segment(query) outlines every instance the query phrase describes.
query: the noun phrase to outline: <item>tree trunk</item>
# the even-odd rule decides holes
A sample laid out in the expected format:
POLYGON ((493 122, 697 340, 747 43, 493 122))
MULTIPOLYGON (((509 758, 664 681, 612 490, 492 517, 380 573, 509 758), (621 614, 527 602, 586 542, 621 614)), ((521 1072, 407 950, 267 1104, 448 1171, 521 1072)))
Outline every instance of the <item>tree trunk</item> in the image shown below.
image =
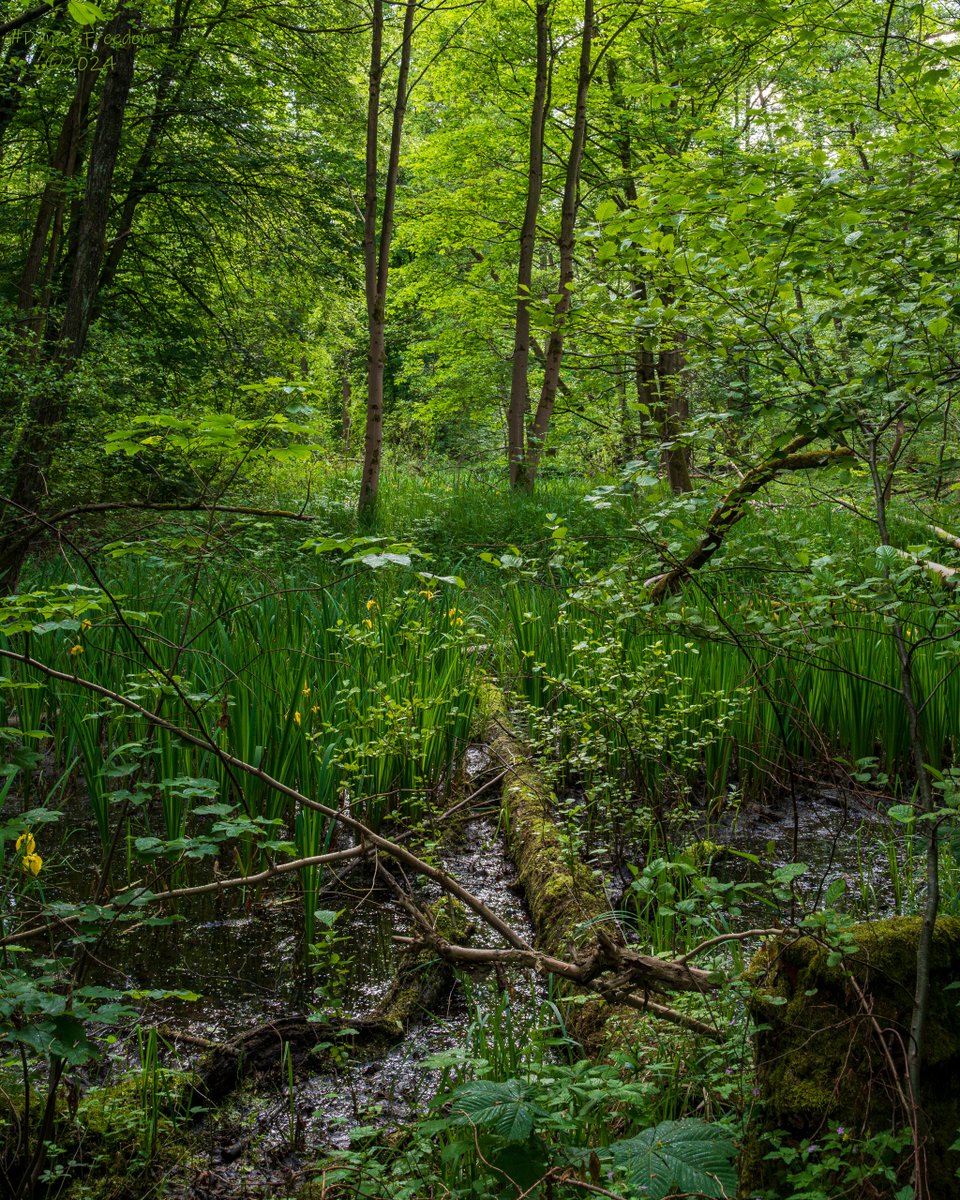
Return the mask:
MULTIPOLYGON (((923 831, 915 836, 924 840, 926 892, 918 941, 915 989, 906 1054, 906 1066, 915 1145, 919 1149, 923 1142, 919 1120, 920 1077, 924 1046, 924 1036, 930 1005, 931 954, 940 898, 939 855, 939 822, 932 818, 936 806, 930 770, 927 765, 921 713, 924 707, 913 665, 913 647, 908 646, 899 602, 887 616, 896 651, 900 670, 900 694, 906 710, 910 744, 915 773, 916 791, 913 803, 916 817, 924 821, 923 831)), ((875 512, 880 545, 891 546, 887 520, 887 510, 900 454, 903 431, 901 422, 887 462, 886 479, 882 480, 878 462, 879 434, 875 433, 868 440, 868 462, 874 493, 875 512)), ((918 1195, 927 1194, 923 1157, 918 1155, 917 1173, 920 1177, 913 1180, 918 1195)), ((881 573, 892 597, 895 593, 891 585, 889 561, 884 560, 881 573)))
POLYGON ((618 383, 619 413, 620 419, 620 446, 619 461, 621 466, 625 467, 636 459, 637 446, 636 441, 637 430, 629 402, 629 360, 627 358, 619 374, 618 383))
MULTIPOLYGON (((120 149, 125 111, 133 76, 135 46, 131 31, 131 14, 124 8, 111 24, 118 46, 106 78, 97 117, 77 231, 76 249, 63 318, 54 353, 64 376, 82 353, 93 313, 104 250, 113 178, 120 149)), ((14 455, 9 522, 14 526, 0 545, 0 568, 5 586, 12 590, 18 578, 26 546, 17 535, 22 517, 36 512, 47 489, 46 481, 57 440, 67 416, 66 390, 60 389, 51 394, 34 398, 27 416, 23 435, 14 455)), ((68 141, 75 160, 81 105, 76 95, 57 150, 68 141)), ((62 189, 59 194, 59 216, 56 204, 49 206, 46 192, 41 206, 49 210, 50 218, 62 221, 62 189)), ((48 252, 48 278, 55 252, 52 242, 48 252)))
POLYGON ((401 140, 408 93, 408 81, 416 0, 408 0, 405 6, 396 97, 394 107, 383 207, 377 237, 378 197, 378 143, 380 98, 383 69, 383 0, 374 0, 374 9, 368 97, 364 218, 364 258, 368 330, 367 403, 363 469, 358 507, 361 513, 370 513, 376 504, 379 489, 383 435, 383 391, 386 350, 385 311, 401 140))
POLYGON ((521 485, 525 455, 525 424, 529 408, 530 304, 537 220, 539 213, 543 176, 543 153, 544 129, 549 83, 549 35, 548 16, 550 0, 536 6, 536 57, 534 94, 531 114, 526 201, 524 215, 521 227, 510 395, 507 416, 507 445, 510 485, 514 487, 521 485))
MULTIPOLYGON (((19 325, 24 341, 37 349, 42 341, 47 317, 45 299, 49 298, 49 287, 61 241, 68 183, 78 175, 81 162, 81 143, 91 96, 99 73, 99 65, 80 72, 73 99, 63 122, 50 165, 50 177, 42 193, 30 245, 19 283, 18 295, 19 325)), ((100 62, 98 53, 93 55, 94 63, 100 62)))
POLYGON ((660 352, 656 362, 656 379, 658 398, 656 417, 662 443, 661 459, 673 494, 683 494, 692 490, 689 448, 678 440, 689 414, 689 408, 685 392, 683 379, 684 359, 682 350, 679 345, 660 352))
POLYGON ((796 435, 791 441, 749 470, 742 478, 717 504, 707 521, 697 545, 683 558, 662 574, 646 581, 650 602, 659 603, 679 591, 691 575, 703 567, 720 548, 728 531, 748 513, 748 501, 781 473, 816 469, 853 456, 853 452, 847 447, 808 452, 805 448, 821 434, 816 430, 796 435))
MULTIPOLYGON (((689 415, 689 405, 683 385, 684 358, 680 344, 668 350, 655 351, 647 347, 645 334, 640 332, 634 353, 637 396, 642 415, 649 414, 655 423, 663 445, 661 460, 673 493, 678 494, 692 491, 689 448, 676 441, 689 415)), ((618 62, 610 55, 607 62, 607 77, 613 101, 621 116, 620 127, 614 135, 622 169, 622 186, 626 203, 636 206, 638 200, 628 108, 620 84, 618 62)), ((647 297, 646 282, 637 277, 632 284, 632 299, 643 302, 647 297)))
POLYGON ((578 194, 587 122, 587 103, 591 78, 591 60, 594 17, 593 0, 585 0, 581 38, 574 120, 569 157, 567 163, 562 203, 559 242, 560 266, 558 300, 554 307, 552 327, 546 352, 543 384, 528 443, 526 455, 518 481, 525 488, 532 491, 549 426, 555 405, 563 354, 565 324, 572 300, 576 219, 579 206, 578 194))
POLYGON ((118 16, 118 36, 120 44, 113 57, 113 65, 108 73, 101 99, 87 173, 84 197, 78 225, 77 247, 62 326, 58 335, 64 344, 61 353, 66 362, 74 362, 82 354, 91 323, 105 251, 106 235, 113 181, 120 149, 126 108, 133 79, 135 46, 130 30, 130 13, 123 9, 118 16))
POLYGON ((117 232, 111 241, 101 270, 98 290, 101 294, 113 284, 123 255, 130 242, 137 207, 149 190, 148 182, 157 146, 172 115, 179 97, 197 59, 195 54, 184 62, 180 50, 191 0, 176 6, 168 44, 168 51, 157 83, 156 96, 147 135, 140 153, 132 171, 117 226, 117 232), (175 65, 179 75, 176 92, 171 96, 175 75, 175 65))
POLYGON ((350 367, 349 355, 344 355, 341 391, 341 430, 342 446, 345 453, 349 451, 351 427, 351 383, 349 371, 350 367))

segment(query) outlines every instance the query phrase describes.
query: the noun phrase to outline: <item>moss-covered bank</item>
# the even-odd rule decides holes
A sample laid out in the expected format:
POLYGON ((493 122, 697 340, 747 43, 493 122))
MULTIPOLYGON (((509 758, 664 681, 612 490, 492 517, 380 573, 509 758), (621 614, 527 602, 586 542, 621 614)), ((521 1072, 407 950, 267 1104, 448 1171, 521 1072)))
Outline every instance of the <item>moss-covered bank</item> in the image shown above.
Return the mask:
MULTIPOLYGON (((829 946, 811 937, 773 943, 753 962, 750 1008, 759 1028, 756 1036, 757 1084, 761 1097, 748 1132, 741 1175, 741 1197, 751 1197, 767 1190, 780 1196, 778 1167, 763 1158, 769 1148, 762 1135, 780 1130, 792 1139, 816 1138, 832 1126, 846 1129, 853 1146, 867 1134, 906 1127, 910 1123, 905 1104, 904 1050, 913 1002, 920 918, 899 918, 856 926, 852 932, 857 950, 831 965, 829 946), (892 1078, 890 1059, 896 1064, 898 1078, 892 1078)), ((960 920, 942 918, 936 925, 931 968, 930 1009, 925 1033, 920 1096, 930 1194, 938 1200, 960 1200, 960 1155, 949 1150, 960 1127, 960 1013, 957 990, 947 990, 960 979, 960 920)), ((901 1185, 908 1180, 911 1164, 905 1163, 901 1185)))

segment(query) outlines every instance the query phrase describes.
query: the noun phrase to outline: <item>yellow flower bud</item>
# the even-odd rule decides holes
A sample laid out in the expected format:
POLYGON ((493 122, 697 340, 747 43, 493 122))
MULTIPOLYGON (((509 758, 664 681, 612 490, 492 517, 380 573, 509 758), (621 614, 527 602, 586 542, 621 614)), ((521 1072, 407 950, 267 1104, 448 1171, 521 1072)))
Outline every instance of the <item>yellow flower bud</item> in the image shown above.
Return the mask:
POLYGON ((366 603, 366 608, 368 612, 372 611, 378 607, 377 601, 371 597, 366 603))
POLYGON ((35 853, 35 839, 31 832, 25 831, 17 840, 15 845, 18 852, 22 851, 25 856, 31 855, 35 853))
POLYGON ((78 643, 74 645, 70 648, 69 653, 71 656, 75 657, 84 653, 84 649, 82 645, 78 643))
POLYGON ((38 855, 34 853, 29 853, 23 857, 22 864, 22 869, 30 873, 35 877, 38 875, 42 867, 42 858, 38 855))

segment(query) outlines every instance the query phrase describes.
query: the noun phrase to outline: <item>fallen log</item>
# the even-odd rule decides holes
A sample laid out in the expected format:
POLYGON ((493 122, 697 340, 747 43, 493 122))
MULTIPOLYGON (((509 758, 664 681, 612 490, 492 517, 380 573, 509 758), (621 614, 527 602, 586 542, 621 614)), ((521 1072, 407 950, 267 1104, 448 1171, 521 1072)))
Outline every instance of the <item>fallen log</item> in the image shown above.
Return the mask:
MULTIPOLYGON (((666 960, 637 953, 627 945, 598 879, 584 863, 570 855, 552 818, 548 790, 511 729, 503 694, 489 681, 481 686, 480 705, 486 720, 486 739, 496 760, 507 770, 501 795, 508 843, 537 935, 537 951, 503 951, 504 958, 539 968, 568 982, 567 994, 576 989, 592 991, 608 1003, 568 1006, 565 1018, 569 1032, 590 1049, 600 1044, 612 1004, 649 1013, 714 1038, 719 1032, 706 1022, 662 1004, 651 997, 677 991, 708 993, 718 985, 713 975, 683 962, 666 960)), ((443 954, 481 961, 472 948, 440 948, 443 954)))
POLYGON ((650 602, 658 604, 682 589, 688 578, 707 563, 720 548, 729 530, 747 515, 751 498, 783 473, 819 469, 854 457, 853 450, 845 446, 813 451, 805 449, 819 434, 812 432, 799 435, 786 445, 752 468, 719 502, 708 519, 698 543, 686 556, 664 572, 646 581, 650 602))

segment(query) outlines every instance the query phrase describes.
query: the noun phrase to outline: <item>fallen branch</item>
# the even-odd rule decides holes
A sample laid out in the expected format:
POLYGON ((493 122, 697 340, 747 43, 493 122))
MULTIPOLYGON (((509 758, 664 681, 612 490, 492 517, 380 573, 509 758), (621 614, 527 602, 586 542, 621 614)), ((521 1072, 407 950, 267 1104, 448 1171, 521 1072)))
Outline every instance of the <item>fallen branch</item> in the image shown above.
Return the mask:
POLYGON ((891 546, 897 556, 907 561, 940 579, 945 587, 954 588, 960 585, 960 568, 950 567, 940 563, 913 555, 907 551, 891 546))
MULTIPOLYGON (((405 864, 416 872, 430 879, 446 892, 465 904, 510 944, 520 949, 531 949, 528 943, 482 901, 473 895, 450 875, 422 859, 401 845, 377 834, 356 818, 312 799, 252 764, 223 750, 209 734, 196 735, 121 694, 80 676, 60 671, 27 655, 0 646, 0 658, 18 662, 33 667, 49 677, 83 688, 140 716, 150 724, 210 753, 226 766, 257 779, 270 789, 303 806, 318 812, 355 833, 359 844, 374 848, 405 864)), ((15 934, 0 940, 0 946, 22 939, 15 934)))
MULTIPOLYGON (((221 1103, 246 1076, 274 1072, 281 1067, 286 1049, 299 1069, 321 1070, 328 1067, 340 1070, 342 1053, 346 1050, 353 1059, 371 1060, 381 1058, 389 1048, 399 1042, 422 1013, 435 1010, 456 983, 448 964, 431 950, 418 945, 404 952, 388 991, 372 1013, 364 1017, 346 1016, 317 1021, 301 1015, 275 1020, 246 1031, 210 1050, 197 1068, 191 1107, 221 1103)), ((455 923, 447 916, 438 918, 438 926, 453 934, 455 923)))
POLYGON ((720 548, 728 531, 748 513, 748 500, 781 473, 815 469, 854 456, 854 451, 847 446, 826 450, 799 452, 818 436, 812 433, 799 435, 779 451, 747 472, 739 483, 727 493, 711 513, 699 543, 688 555, 669 570, 646 581, 652 603, 659 603, 678 591, 689 576, 707 563, 720 548))
MULTIPOLYGON (((372 831, 357 819, 314 800, 216 745, 209 736, 196 735, 123 695, 87 679, 55 669, 26 655, 0 646, 0 657, 31 666, 52 678, 78 686, 111 701, 190 744, 210 752, 225 765, 258 779, 271 789, 353 831, 359 839, 356 847, 315 858, 317 862, 350 857, 375 849, 435 883, 442 891, 463 903, 506 940, 510 949, 498 953, 518 955, 515 960, 556 975, 610 1002, 657 1015, 706 1036, 719 1037, 717 1028, 660 1004, 635 992, 684 990, 705 993, 717 986, 712 975, 683 963, 641 955, 626 946, 616 926, 611 933, 595 927, 587 945, 573 960, 537 951, 495 912, 447 873, 420 858, 405 847, 372 831)), ((563 938, 568 945, 575 941, 575 930, 568 924, 571 913, 582 923, 608 913, 608 906, 591 873, 584 866, 577 879, 585 885, 589 880, 591 892, 571 893, 572 910, 562 909, 555 896, 546 899, 546 908, 560 911, 564 921, 563 938)), ((134 896, 127 890, 103 908, 119 913, 138 900, 144 904, 221 889, 227 881, 214 881, 210 884, 153 895, 145 890, 134 896)), ((505 790, 516 794, 519 763, 513 760, 519 752, 503 724, 500 755, 508 774, 505 790)), ((265 880, 307 864, 300 862, 272 866, 255 876, 238 877, 229 884, 234 887, 265 880)), ((437 931, 436 924, 417 920, 437 951, 450 940, 437 931)), ((0 939, 0 946, 35 938, 41 930, 38 926, 0 939)), ((467 960, 473 948, 449 941, 467 960)), ((603 1026, 594 1015, 588 1025, 603 1026)), ((71 926, 69 922, 58 921, 54 926, 71 926)), ((533 795, 534 806, 540 803, 539 796, 533 795)))
POLYGON ((940 540, 956 549, 960 549, 960 538, 946 530, 932 523, 926 527, 940 540))
MULTIPOLYGON (((646 992, 690 991, 705 994, 717 987, 714 975, 682 963, 640 954, 628 947, 611 913, 605 893, 593 872, 578 859, 572 860, 562 843, 550 810, 550 795, 509 726, 504 698, 492 682, 482 684, 480 706, 486 718, 486 737, 493 755, 506 771, 502 797, 509 850, 516 863, 541 950, 519 954, 512 960, 555 975, 573 988, 590 991, 609 1002, 652 1014, 712 1038, 720 1036, 717 1028, 651 1000, 646 992)), ((599 1046, 610 1009, 602 1005, 570 1006, 566 1015, 568 1031, 590 1047, 599 1046)), ((461 955, 460 961, 481 965, 483 952, 471 947, 457 948, 438 947, 439 953, 461 955)))
MULTIPOLYGON (((8 555, 24 552, 33 540, 56 526, 78 517, 121 511, 167 513, 219 513, 309 523, 316 521, 315 515, 287 510, 237 505, 222 504, 214 500, 186 502, 104 502, 73 507, 53 514, 24 529, 7 550, 8 555)), ((0 496, 0 504, 12 505, 13 501, 8 496, 0 496)))
POLYGON ((590 992, 610 1003, 650 1013, 715 1041, 721 1033, 716 1027, 651 999, 647 992, 678 991, 708 992, 719 988, 719 981, 711 973, 674 962, 639 954, 615 942, 602 930, 598 930, 596 944, 590 951, 569 962, 542 951, 477 947, 451 942, 404 891, 382 864, 379 869, 400 903, 421 931, 420 938, 396 937, 395 941, 410 947, 428 948, 450 964, 469 970, 485 967, 517 966, 535 970, 540 974, 566 980, 578 989, 590 992))

